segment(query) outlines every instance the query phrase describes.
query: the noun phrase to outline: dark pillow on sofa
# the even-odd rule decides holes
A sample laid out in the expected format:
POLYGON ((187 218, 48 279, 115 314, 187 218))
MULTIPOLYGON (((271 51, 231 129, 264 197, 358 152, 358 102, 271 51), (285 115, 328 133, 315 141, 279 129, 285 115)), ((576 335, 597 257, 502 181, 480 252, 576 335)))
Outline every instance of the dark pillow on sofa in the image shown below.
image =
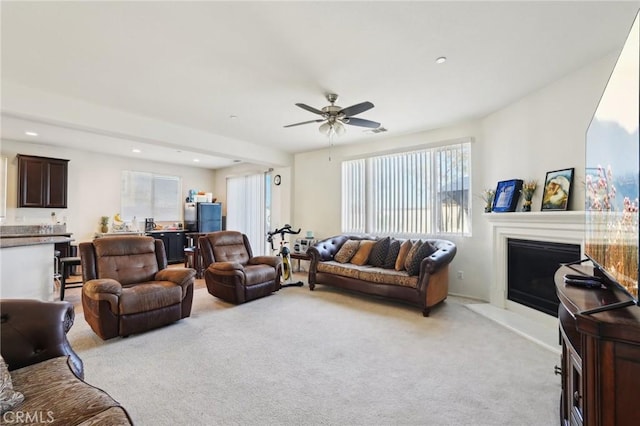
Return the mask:
POLYGON ((407 272, 410 269, 411 265, 416 254, 419 249, 423 243, 422 240, 418 239, 417 241, 413 242, 411 248, 407 254, 404 264, 404 268, 407 272))
POLYGON ((371 266, 381 267, 383 266, 389 249, 390 243, 390 237, 385 237, 385 238, 378 240, 374 245, 369 255, 368 262, 371 266))
POLYGON ((388 252, 386 257, 382 266, 385 269, 394 269, 395 265, 401 246, 401 241, 393 239, 390 243, 388 252))
POLYGON ((433 254, 436 250, 428 241, 424 241, 415 254, 409 263, 407 268, 406 268, 409 275, 418 275, 420 271, 420 264, 424 258, 433 254))

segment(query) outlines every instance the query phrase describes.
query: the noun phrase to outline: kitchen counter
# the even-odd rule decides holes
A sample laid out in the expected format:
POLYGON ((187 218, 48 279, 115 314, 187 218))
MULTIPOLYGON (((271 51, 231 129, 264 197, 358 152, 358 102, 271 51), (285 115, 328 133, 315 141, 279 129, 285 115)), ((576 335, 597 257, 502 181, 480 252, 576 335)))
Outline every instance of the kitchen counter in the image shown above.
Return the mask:
POLYGON ((59 235, 49 234, 47 235, 19 236, 8 236, 4 235, 0 236, 0 248, 5 248, 38 245, 48 244, 67 243, 73 241, 69 234, 59 235))
POLYGON ((73 240, 65 225, 53 224, 42 224, 38 225, 0 225, 0 275, 0 298, 26 298, 44 300, 53 300, 54 264, 54 250, 58 249, 64 252, 61 247, 69 247, 73 240))
POLYGON ((114 232, 102 233, 98 233, 94 234, 95 238, 105 237, 126 236, 139 236, 143 235, 143 232, 139 231, 124 231, 120 232, 114 232))
POLYGON ((0 238, 14 238, 37 237, 44 237, 42 236, 50 237, 54 237, 63 236, 70 237, 73 233, 69 233, 65 232, 66 233, 44 233, 22 234, 0 234, 0 238))

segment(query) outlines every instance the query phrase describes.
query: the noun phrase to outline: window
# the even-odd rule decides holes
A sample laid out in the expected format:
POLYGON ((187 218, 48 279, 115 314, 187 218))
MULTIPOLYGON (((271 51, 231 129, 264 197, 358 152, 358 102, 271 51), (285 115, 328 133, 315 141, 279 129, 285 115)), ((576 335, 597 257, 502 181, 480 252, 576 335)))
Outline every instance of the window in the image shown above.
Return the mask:
POLYGON ((428 234, 455 234, 470 235, 469 211, 471 206, 470 193, 471 155, 470 140, 450 144, 436 147, 346 161, 342 163, 342 231, 346 233, 366 233, 405 236, 428 234))
POLYGON ((143 218, 151 217, 156 221, 179 221, 182 216, 181 193, 181 178, 174 176, 167 176, 155 175, 151 173, 131 171, 122 171, 121 201, 121 216, 131 221, 135 216, 139 222, 143 218))

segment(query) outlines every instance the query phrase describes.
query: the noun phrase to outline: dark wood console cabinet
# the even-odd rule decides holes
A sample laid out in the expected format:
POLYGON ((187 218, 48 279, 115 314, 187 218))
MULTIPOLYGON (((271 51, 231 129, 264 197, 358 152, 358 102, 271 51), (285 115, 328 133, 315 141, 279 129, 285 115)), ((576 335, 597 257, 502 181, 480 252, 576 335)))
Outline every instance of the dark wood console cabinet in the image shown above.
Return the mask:
MULTIPOLYGON (((637 425, 640 421, 640 306, 632 306, 585 315, 584 311, 630 299, 619 289, 586 289, 564 285, 564 274, 576 274, 575 270, 563 266, 555 274, 556 290, 561 303, 559 309, 560 332, 562 344, 562 391, 560 413, 561 425, 581 425, 616 426, 637 425)), ((591 268, 585 266, 573 267, 591 275, 591 268)))
POLYGON ((164 244, 168 263, 177 263, 184 262, 184 249, 186 245, 186 236, 184 231, 176 231, 169 230, 165 231, 151 231, 144 234, 153 237, 153 238, 162 240, 164 244))
POLYGON ((55 208, 67 208, 67 196, 68 160, 44 157, 31 156, 18 154, 18 207, 55 208))

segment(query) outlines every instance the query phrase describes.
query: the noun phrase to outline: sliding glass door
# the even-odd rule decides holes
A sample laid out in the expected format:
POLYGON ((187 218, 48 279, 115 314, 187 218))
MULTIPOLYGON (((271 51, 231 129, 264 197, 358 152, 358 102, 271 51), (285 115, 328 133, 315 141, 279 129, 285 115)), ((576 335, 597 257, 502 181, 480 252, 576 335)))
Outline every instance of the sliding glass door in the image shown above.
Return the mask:
POLYGON ((248 236, 254 255, 272 254, 266 252, 266 234, 268 227, 267 223, 269 203, 269 198, 266 189, 269 175, 265 173, 227 178, 227 210, 226 229, 242 232, 248 236))

